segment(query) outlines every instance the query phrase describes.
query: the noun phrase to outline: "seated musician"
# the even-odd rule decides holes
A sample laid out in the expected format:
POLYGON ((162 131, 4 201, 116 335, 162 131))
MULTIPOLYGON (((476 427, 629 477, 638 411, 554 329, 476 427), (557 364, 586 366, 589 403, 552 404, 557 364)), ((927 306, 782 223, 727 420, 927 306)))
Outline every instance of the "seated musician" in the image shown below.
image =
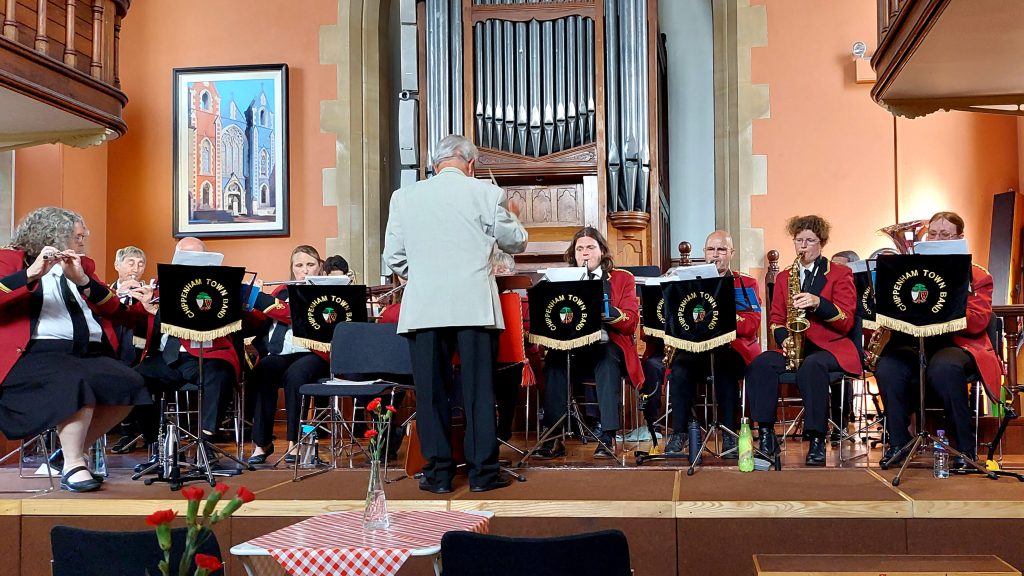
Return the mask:
MULTIPOLYGON (((134 246, 126 246, 115 251, 114 268, 119 278, 109 286, 124 304, 131 305, 132 301, 129 292, 134 289, 141 287, 146 267, 146 256, 143 250, 134 246)), ((135 443, 141 431, 138 422, 139 413, 145 414, 145 409, 139 409, 128 415, 120 426, 120 439, 110 447, 111 452, 120 454, 134 451, 135 443)), ((136 366, 141 358, 141 349, 136 347, 135 330, 131 326, 115 325, 115 331, 119 340, 118 350, 120 359, 128 366, 136 366)), ((140 336, 145 334, 141 331, 140 336)))
POLYGON ((322 274, 330 276, 345 276, 349 277, 352 283, 356 284, 356 276, 354 271, 350 269, 349 263, 342 255, 333 255, 328 257, 323 261, 322 270, 322 274))
MULTIPOLYGON (((842 386, 838 383, 831 383, 830 388, 830 421, 845 431, 852 418, 853 410, 853 386, 842 386)), ((843 250, 834 254, 831 259, 833 263, 846 265, 860 260, 859 255, 853 250, 843 250)), ((856 344, 862 347, 864 339, 864 334, 858 321, 850 333, 856 344)), ((833 429, 829 438, 833 445, 843 439, 839 429, 833 429)))
MULTIPOLYGON (((202 348, 204 358, 202 373, 204 392, 203 412, 200 416, 201 433, 206 441, 216 440, 215 434, 225 405, 240 381, 241 373, 240 347, 235 335, 223 336, 208 342, 189 341, 161 333, 159 311, 154 309, 147 335, 147 341, 139 371, 146 380, 146 384, 154 394, 177 389, 188 383, 199 384, 199 355, 202 348)), ((150 461, 136 466, 137 472, 155 462, 158 456, 156 444, 160 416, 155 412, 142 419, 143 434, 150 447, 150 461)), ((206 245, 196 237, 185 237, 176 244, 176 251, 206 252, 206 245)), ((243 312, 243 327, 261 325, 266 317, 258 312, 243 312)), ((272 310, 268 312, 276 318, 287 316, 279 310, 272 310)), ((213 468, 220 469, 220 465, 214 461, 213 468)))
MULTIPOLYGON (((621 378, 625 375, 634 387, 643 386, 643 373, 634 337, 639 320, 639 305, 633 276, 629 272, 615 269, 607 242, 599 231, 591 227, 585 227, 576 233, 565 255, 565 261, 573 266, 587 266, 591 278, 603 280, 609 299, 609 315, 604 318, 603 329, 607 331, 608 338, 585 347, 570 351, 548 350, 545 357, 544 426, 550 427, 565 413, 568 382, 566 369, 568 354, 572 354, 573 376, 594 375, 596 385, 602 430, 594 457, 614 459, 615 455, 604 447, 612 447, 615 433, 619 428, 621 378)), ((537 451, 535 457, 542 459, 564 456, 564 448, 559 441, 553 440, 537 451)))
MULTIPOLYGON (((739 384, 747 365, 762 351, 758 340, 761 318, 761 309, 756 279, 730 269, 731 260, 735 252, 731 236, 726 231, 716 230, 706 238, 704 251, 706 261, 715 264, 720 276, 733 276, 736 289, 737 337, 728 347, 720 347, 712 352, 694 353, 678 350, 670 367, 669 382, 673 432, 665 447, 666 453, 682 453, 697 384, 705 380, 713 369, 716 400, 718 406, 719 422, 735 432, 738 424, 739 384)), ((735 435, 723 434, 723 458, 737 459, 735 435)))
MULTIPOLYGON (((284 387, 285 403, 289 451, 285 458, 286 463, 294 462, 295 455, 291 452, 299 435, 299 422, 301 414, 301 386, 329 376, 329 354, 311 350, 293 344, 289 310, 288 319, 268 320, 266 328, 253 343, 260 355, 260 359, 249 376, 246 389, 253 393, 255 410, 253 422, 253 452, 248 461, 249 465, 263 464, 274 451, 273 430, 279 388, 284 387)), ((300 245, 293 250, 290 257, 290 281, 304 281, 307 276, 315 276, 323 274, 322 263, 318 251, 310 245, 300 245)), ((287 285, 278 285, 271 294, 278 300, 272 306, 280 306, 288 301, 287 285)))
MULTIPOLYGON (((74 492, 96 491, 104 479, 92 475, 85 465, 84 449, 124 418, 134 405, 151 402, 141 377, 115 357, 119 343, 111 320, 128 323, 147 314, 138 304, 129 309, 94 275, 95 263, 83 254, 88 231, 80 214, 60 208, 46 206, 29 213, 17 227, 10 248, 0 250, 0 431, 9 439, 25 439, 55 426, 62 446, 64 462, 60 488, 74 492)), ((147 288, 131 291, 133 298, 148 301, 153 290, 147 288)))
MULTIPOLYGON (((972 460, 976 459, 976 438, 968 402, 967 379, 972 374, 980 375, 985 385, 993 389, 999 385, 1002 375, 1001 366, 987 332, 992 316, 993 279, 985 269, 975 264, 972 269, 967 308, 967 328, 957 332, 924 338, 924 344, 927 360, 926 379, 928 387, 940 397, 948 421, 952 429, 949 433, 959 451, 972 460)), ((919 394, 919 372, 918 339, 892 330, 888 343, 881 350, 875 375, 886 409, 890 443, 882 459, 891 466, 904 458, 894 459, 901 447, 910 440, 909 414, 918 408, 919 394)), ((929 219, 926 241, 962 239, 964 230, 964 220, 954 212, 938 212, 929 219)), ((953 466, 964 466, 962 458, 957 458, 953 466)))
MULTIPOLYGON (((819 215, 793 217, 787 223, 787 231, 792 236, 797 256, 792 266, 780 272, 776 278, 770 314, 769 333, 783 349, 802 341, 794 357, 800 359, 795 378, 805 407, 804 432, 810 440, 805 464, 809 466, 824 466, 830 373, 841 372, 858 375, 862 369, 859 354, 850 336, 854 321, 856 298, 852 272, 848 267, 832 263, 820 253, 829 240, 830 224, 819 215), (801 314, 805 316, 810 325, 799 337, 789 333, 786 320, 801 314)), ((777 454, 779 449, 774 430, 779 393, 779 376, 787 370, 787 357, 778 351, 763 352, 749 366, 746 374, 747 392, 750 399, 752 417, 759 424, 760 450, 769 455, 777 454)))

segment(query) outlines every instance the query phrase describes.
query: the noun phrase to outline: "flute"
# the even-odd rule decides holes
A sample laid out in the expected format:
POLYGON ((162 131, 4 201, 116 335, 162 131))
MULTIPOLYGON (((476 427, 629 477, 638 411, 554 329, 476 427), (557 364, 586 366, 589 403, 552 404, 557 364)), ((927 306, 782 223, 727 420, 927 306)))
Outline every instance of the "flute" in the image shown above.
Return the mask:
MULTIPOLYGON (((61 252, 61 253, 46 254, 42 257, 44 261, 72 258, 72 255, 65 254, 61 252)), ((77 256, 81 257, 86 255, 84 254, 77 254, 77 253, 73 256, 77 256)))

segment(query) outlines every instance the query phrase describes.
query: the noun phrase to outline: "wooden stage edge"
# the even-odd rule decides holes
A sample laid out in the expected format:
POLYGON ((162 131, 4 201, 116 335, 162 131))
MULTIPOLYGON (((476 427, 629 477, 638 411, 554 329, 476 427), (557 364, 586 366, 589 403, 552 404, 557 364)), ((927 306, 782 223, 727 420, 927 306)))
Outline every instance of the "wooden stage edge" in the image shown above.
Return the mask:
MULTIPOLYGON (((1012 478, 954 477, 943 481, 932 478, 930 467, 910 469, 898 488, 889 483, 894 472, 871 468, 809 469, 795 466, 779 472, 740 473, 733 468, 707 467, 690 476, 675 468, 528 468, 520 471, 528 478, 500 491, 471 493, 464 477, 456 478, 454 493, 437 496, 419 490, 416 480, 402 479, 386 486, 390 510, 492 510, 491 533, 513 536, 546 536, 616 528, 626 533, 636 574, 753 574, 753 554, 995 554, 1019 570, 1024 568, 1024 548, 1019 543, 1024 530, 1024 484, 1012 478)), ((0 530, 18 537, 0 540, 0 557, 18 559, 18 568, 8 563, 0 568, 0 574, 48 574, 50 527, 61 524, 104 530, 147 530, 143 517, 157 510, 170 508, 185 513, 185 498, 163 485, 146 486, 130 480, 125 471, 117 471, 100 492, 85 494, 53 493, 42 495, 0 494, 0 530)), ((342 469, 292 483, 290 471, 260 470, 224 480, 233 489, 245 485, 258 496, 215 530, 228 563, 228 574, 242 576, 241 566, 226 553, 231 546, 320 513, 362 509, 368 475, 367 469, 342 469)), ((16 470, 0 469, 0 490, 41 485, 45 480, 19 480, 16 470)), ((399 571, 399 576, 432 574, 429 563, 412 559, 399 571)))

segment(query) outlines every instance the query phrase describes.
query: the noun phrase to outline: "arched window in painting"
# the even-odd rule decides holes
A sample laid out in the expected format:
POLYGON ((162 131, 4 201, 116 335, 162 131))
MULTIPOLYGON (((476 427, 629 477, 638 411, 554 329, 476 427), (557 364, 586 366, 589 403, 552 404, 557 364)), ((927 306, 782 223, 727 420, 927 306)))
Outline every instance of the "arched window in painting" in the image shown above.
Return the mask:
POLYGON ((270 200, 269 187, 265 184, 261 186, 261 203, 264 205, 270 205, 270 200))
POLYGON ((200 205, 204 207, 209 207, 211 204, 211 197, 212 187, 209 182, 204 182, 202 186, 201 195, 201 200, 200 205))
POLYGON ((212 108, 211 103, 211 96, 209 92, 204 90, 201 94, 200 99, 200 106, 201 110, 206 111, 211 111, 212 108))
POLYGON ((201 144, 200 157, 200 174, 205 175, 212 175, 211 165, 212 153, 212 145, 208 139, 204 139, 201 144))
POLYGON ((260 151, 260 176, 266 178, 269 174, 269 156, 265 148, 260 151))

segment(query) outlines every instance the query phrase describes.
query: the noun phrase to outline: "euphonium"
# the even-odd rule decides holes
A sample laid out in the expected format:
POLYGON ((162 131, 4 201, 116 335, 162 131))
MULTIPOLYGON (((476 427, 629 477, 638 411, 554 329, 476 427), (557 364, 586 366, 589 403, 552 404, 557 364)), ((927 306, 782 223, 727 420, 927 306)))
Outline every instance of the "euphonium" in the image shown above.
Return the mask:
POLYGON ((800 254, 794 261, 789 272, 786 328, 789 334, 782 344, 783 352, 786 359, 786 371, 797 371, 802 361, 805 333, 811 323, 806 316, 806 310, 796 307, 793 303, 796 296, 801 292, 800 273, 800 254))
MULTIPOLYGON (((916 220, 907 222, 895 224, 881 229, 877 232, 889 236, 900 254, 909 254, 914 244, 917 240, 919 230, 926 224, 926 220, 916 220)), ((890 339, 891 333, 888 328, 878 326, 873 332, 864 350, 865 357, 864 364, 866 370, 873 372, 877 369, 877 365, 880 355, 890 339)))

